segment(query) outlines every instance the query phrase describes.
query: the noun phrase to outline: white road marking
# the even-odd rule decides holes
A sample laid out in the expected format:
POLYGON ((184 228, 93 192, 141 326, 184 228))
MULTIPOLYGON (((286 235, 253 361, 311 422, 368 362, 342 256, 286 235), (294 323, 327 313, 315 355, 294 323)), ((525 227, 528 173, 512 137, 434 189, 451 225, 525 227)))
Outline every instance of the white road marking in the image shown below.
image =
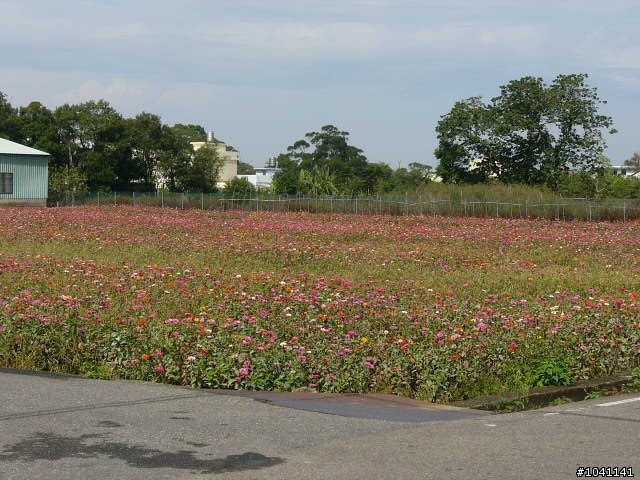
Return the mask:
POLYGON ((546 413, 542 415, 545 416, 559 415, 559 412, 549 412, 551 413, 546 413))
POLYGON ((486 425, 484 426, 493 427, 498 426, 495 424, 484 424, 486 425))
POLYGON ((617 401, 600 404, 597 404, 597 406, 601 407, 618 405, 623 404, 639 401, 640 401, 640 397, 637 397, 633 398, 617 401))

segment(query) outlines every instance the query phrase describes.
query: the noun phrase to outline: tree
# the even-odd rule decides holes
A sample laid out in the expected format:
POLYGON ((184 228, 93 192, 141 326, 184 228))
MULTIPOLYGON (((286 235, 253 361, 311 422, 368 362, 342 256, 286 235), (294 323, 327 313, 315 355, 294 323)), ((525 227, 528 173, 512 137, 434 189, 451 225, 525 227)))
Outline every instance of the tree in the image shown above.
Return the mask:
POLYGON ((52 168, 49 172, 48 186, 49 194, 49 199, 53 201, 57 201, 68 198, 70 195, 87 192, 87 178, 78 167, 70 167, 66 165, 52 168))
POLYGON ((178 180, 181 188, 188 191, 205 192, 213 192, 217 191, 217 183, 222 165, 222 160, 218 154, 215 145, 211 144, 205 144, 194 153, 190 164, 187 168, 185 174, 178 180))
POLYGON ((295 194, 300 192, 301 188, 299 183, 300 171, 301 170, 298 162, 290 154, 279 154, 274 160, 281 170, 280 172, 276 173, 273 179, 271 187, 274 193, 283 194, 295 194))
POLYGON ((301 169, 299 173, 299 181, 298 183, 303 193, 316 196, 323 195, 338 195, 338 190, 335 185, 335 177, 329 170, 328 166, 319 167, 315 164, 311 170, 301 169))
POLYGON ((9 102, 6 95, 2 92, 0 92, 0 138, 6 138, 14 141, 17 140, 18 127, 17 126, 17 113, 16 111, 9 102))
POLYGON ((189 142, 196 142, 205 141, 207 137, 207 133, 203 127, 199 125, 189 124, 184 124, 178 123, 171 127, 173 132, 176 136, 185 138, 189 142))
POLYGON ((133 180, 138 180, 149 189, 153 189, 155 184, 155 177, 158 170, 158 166, 163 149, 163 138, 166 132, 158 115, 142 112, 133 119, 128 121, 129 134, 132 150, 132 160, 129 165, 137 174, 138 178, 133 180))
POLYGON ((20 107, 18 111, 17 122, 19 130, 19 136, 18 141, 32 147, 54 155, 59 151, 60 145, 56 130, 56 125, 53 112, 38 101, 33 101, 26 107, 20 107))
POLYGON ((162 130, 162 148, 158 159, 156 177, 155 179, 159 188, 165 188, 173 192, 181 190, 183 181, 182 180, 188 175, 191 168, 191 163, 194 152, 193 148, 188 138, 176 134, 174 128, 163 125, 162 130))
POLYGON ((442 117, 436 128, 439 144, 435 153, 440 162, 437 171, 445 182, 481 182, 493 178, 506 183, 546 184, 556 189, 563 173, 572 170, 590 172, 601 170, 603 166, 600 160, 606 144, 603 137, 603 129, 615 134, 612 118, 598 113, 599 105, 605 103, 598 97, 596 89, 588 86, 586 74, 558 75, 549 86, 541 78, 527 77, 512 81, 500 88, 501 93, 488 104, 483 103, 480 97, 473 97, 456 103, 450 112, 442 117))
POLYGON ((250 194, 255 192, 256 188, 250 183, 248 179, 235 177, 228 182, 227 182, 222 191, 225 194, 231 194, 235 195, 240 194, 250 194))
POLYGON ((131 158, 131 153, 126 134, 126 123, 120 114, 104 100, 86 102, 76 105, 65 104, 54 111, 57 135, 65 151, 66 161, 58 157, 58 166, 79 167, 87 179, 88 188, 92 190, 111 189, 118 183, 117 166, 131 158))
POLYGON ((639 152, 635 152, 630 158, 624 161, 624 165, 627 166, 635 167, 640 169, 640 154, 639 152))
POLYGON ((250 164, 245 162, 239 161, 238 160, 237 173, 237 174, 242 175, 251 175, 255 174, 255 168, 250 164))
MULTIPOLYGON (((332 181, 338 192, 353 194, 368 191, 364 179, 368 164, 362 150, 349 144, 349 132, 342 131, 332 125, 325 125, 318 131, 309 132, 305 134, 305 139, 299 140, 287 148, 287 153, 280 156, 277 164, 283 171, 274 177, 274 190, 280 193, 293 193, 307 189, 309 184, 300 185, 301 171, 305 170, 311 177, 306 174, 302 174, 303 179, 326 174, 321 172, 325 172, 334 177, 332 181)), ((379 169, 380 174, 385 173, 379 169)))

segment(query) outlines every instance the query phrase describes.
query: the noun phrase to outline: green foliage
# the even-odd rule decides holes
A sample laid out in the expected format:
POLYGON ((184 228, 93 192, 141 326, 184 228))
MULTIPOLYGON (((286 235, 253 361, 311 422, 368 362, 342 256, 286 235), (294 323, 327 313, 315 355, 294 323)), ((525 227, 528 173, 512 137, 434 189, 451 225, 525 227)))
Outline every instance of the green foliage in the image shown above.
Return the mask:
POLYGON ((3 92, 0 92, 0 138, 7 138, 12 140, 17 138, 19 134, 18 119, 17 111, 12 106, 3 92))
POLYGON ((514 400, 505 400, 499 403, 496 407, 496 413, 509 413, 526 410, 526 403, 524 399, 516 399, 514 400))
POLYGON ((527 376, 527 382, 530 387, 557 386, 565 386, 573 383, 574 376, 567 360, 559 358, 547 358, 538 362, 534 368, 527 376))
POLYGON ((319 167, 315 165, 310 171, 303 168, 300 170, 298 183, 302 191, 302 193, 315 196, 328 195, 338 195, 338 190, 335 184, 336 182, 336 176, 330 172, 328 166, 319 167))
POLYGON ((185 140, 188 142, 197 142, 206 141, 207 137, 206 131, 201 125, 187 124, 176 123, 171 129, 172 133, 176 136, 185 140))
POLYGON ((255 168, 250 164, 245 162, 239 161, 238 160, 237 173, 240 175, 251 175, 255 174, 255 168))
POLYGON ((192 160, 180 182, 182 189, 187 191, 202 192, 213 192, 217 191, 217 184, 221 167, 222 167, 222 160, 219 155, 215 144, 205 144, 194 153, 192 160))
POLYGON ((507 183, 545 184, 556 190, 560 184, 560 177, 570 170, 593 172, 603 169, 601 159, 605 145, 602 130, 613 132, 611 118, 598 113, 598 106, 602 103, 594 88, 587 86, 587 74, 558 75, 550 85, 546 85, 541 78, 527 77, 512 81, 500 88, 501 93, 488 104, 483 103, 480 97, 473 97, 456 103, 450 112, 442 117, 436 128, 439 144, 435 154, 440 162, 437 171, 445 182, 460 183, 486 182, 491 178, 507 183))
MULTIPOLYGON (((163 187, 172 191, 182 188, 202 189, 211 185, 212 163, 199 158, 192 159, 193 151, 189 142, 205 140, 206 134, 202 126, 177 124, 172 127, 162 124, 160 117, 154 114, 143 112, 130 119, 125 119, 106 100, 90 101, 77 104, 64 104, 52 111, 35 100, 25 107, 13 108, 4 94, 0 91, 0 136, 45 151, 51 155, 49 166, 54 175, 69 177, 69 172, 77 172, 70 176, 83 177, 82 184, 92 191, 153 191, 156 187, 156 181, 162 178, 164 182, 163 187)), ((54 178, 51 183, 54 197, 65 190, 57 186, 65 184, 54 178)), ((76 191, 84 190, 79 188, 76 181, 76 191)))
POLYGON ((87 176, 77 167, 70 167, 65 165, 61 167, 54 167, 49 170, 49 199, 54 202, 66 199, 70 196, 87 192, 87 176))
POLYGON ((633 369, 631 373, 631 377, 629 381, 626 385, 627 388, 635 391, 636 390, 640 390, 640 367, 637 367, 633 369))
POLYGON ((559 397, 551 401, 549 405, 552 406, 558 406, 563 405, 569 403, 573 402, 572 401, 570 398, 566 397, 559 397))
POLYGON ((255 187, 245 178, 240 178, 236 177, 226 183, 221 193, 228 194, 250 194, 256 191, 255 187))
POLYGON ((109 365, 103 364, 95 364, 88 362, 86 362, 81 365, 79 373, 82 376, 86 378, 99 379, 108 380, 113 378, 113 374, 112 369, 109 365))
POLYGON ((594 391, 586 394, 584 398, 586 400, 601 398, 603 396, 603 392, 599 391, 594 391))
POLYGON ((296 159, 292 158, 291 154, 280 154, 275 160, 281 171, 275 175, 272 184, 272 189, 275 193, 282 194, 298 194, 301 190, 299 183, 300 168, 296 159))
POLYGON ((310 132, 305 134, 305 139, 296 141, 287 148, 287 153, 278 156, 278 165, 283 171, 278 174, 274 180, 274 190, 278 193, 293 193, 315 191, 320 191, 324 194, 331 192, 343 194, 355 194, 370 191, 376 186, 378 177, 387 173, 377 167, 370 167, 361 149, 348 144, 349 132, 341 131, 332 125, 325 125, 318 131, 310 132))
POLYGON ((634 167, 640 169, 640 152, 635 152, 630 158, 625 160, 624 163, 625 166, 629 166, 634 167))

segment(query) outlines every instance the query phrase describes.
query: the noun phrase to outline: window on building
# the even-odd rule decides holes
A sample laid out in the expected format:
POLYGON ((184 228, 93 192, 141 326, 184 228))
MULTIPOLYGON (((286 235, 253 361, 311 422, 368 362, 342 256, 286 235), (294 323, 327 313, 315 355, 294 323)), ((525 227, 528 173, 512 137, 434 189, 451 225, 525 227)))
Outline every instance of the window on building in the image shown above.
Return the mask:
POLYGON ((0 194, 13 194, 13 173, 0 173, 0 194))

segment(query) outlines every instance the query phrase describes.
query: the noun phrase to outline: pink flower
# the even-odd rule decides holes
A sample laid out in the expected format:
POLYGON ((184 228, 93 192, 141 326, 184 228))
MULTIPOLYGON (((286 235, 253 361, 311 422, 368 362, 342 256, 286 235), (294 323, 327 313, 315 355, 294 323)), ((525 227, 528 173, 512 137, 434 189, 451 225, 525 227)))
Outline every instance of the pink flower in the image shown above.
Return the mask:
POLYGON ((187 361, 192 362, 196 360, 196 357, 192 355, 191 355, 187 357, 187 361))
POLYGON ((155 371, 159 373, 160 374, 164 374, 166 372, 166 368, 162 365, 157 365, 159 366, 155 367, 155 371))

